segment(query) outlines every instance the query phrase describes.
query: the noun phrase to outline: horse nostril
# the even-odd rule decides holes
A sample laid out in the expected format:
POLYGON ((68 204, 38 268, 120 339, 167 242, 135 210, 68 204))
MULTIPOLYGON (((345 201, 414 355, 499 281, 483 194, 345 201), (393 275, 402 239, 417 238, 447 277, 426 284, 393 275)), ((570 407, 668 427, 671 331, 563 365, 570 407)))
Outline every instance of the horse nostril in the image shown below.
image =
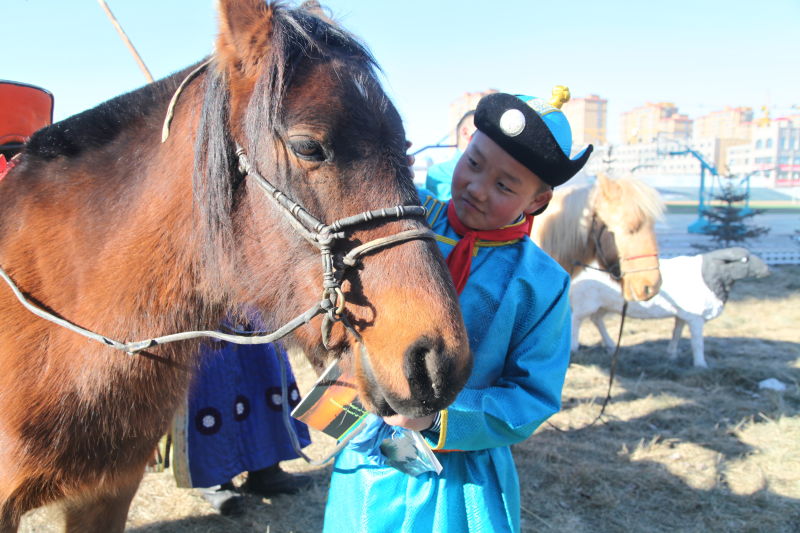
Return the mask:
POLYGON ((440 399, 445 387, 447 379, 452 369, 452 363, 442 357, 444 353, 444 343, 442 339, 432 339, 428 337, 423 337, 416 342, 406 351, 405 362, 405 371, 410 387, 412 397, 424 404, 428 401, 435 401, 440 399))
POLYGON ((652 291, 652 288, 649 286, 645 286, 644 291, 645 296, 650 296, 652 291))

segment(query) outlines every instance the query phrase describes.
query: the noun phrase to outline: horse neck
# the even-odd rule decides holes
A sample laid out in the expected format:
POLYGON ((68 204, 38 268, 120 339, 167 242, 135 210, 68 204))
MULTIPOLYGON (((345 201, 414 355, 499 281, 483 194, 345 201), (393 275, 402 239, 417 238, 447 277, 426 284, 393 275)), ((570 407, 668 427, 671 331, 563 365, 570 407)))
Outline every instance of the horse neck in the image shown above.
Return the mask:
MULTIPOLYGON (((125 248, 137 258, 132 267, 138 274, 138 279, 126 285, 129 296, 120 310, 131 318, 146 313, 150 318, 140 324, 145 328, 152 328, 153 334, 185 328, 192 329, 217 325, 208 323, 209 304, 203 296, 210 291, 202 289, 206 281, 202 276, 202 241, 193 198, 192 173, 194 162, 193 132, 197 126, 195 112, 202 102, 200 84, 193 84, 187 88, 178 105, 167 142, 160 143, 161 114, 156 116, 146 134, 150 147, 147 164, 140 174, 142 181, 135 192, 142 197, 142 205, 132 210, 130 219, 126 221, 125 248)), ((130 261, 131 257, 117 256, 111 262, 130 261)))
MULTIPOLYGON (((0 208, 0 261, 23 291, 42 306, 83 327, 120 341, 134 341, 211 324, 212 306, 198 296, 198 257, 192 202, 192 112, 189 108, 176 113, 171 141, 160 144, 160 111, 146 116, 121 130, 112 141, 88 147, 79 155, 50 159, 31 156, 6 181, 9 201, 0 208)), ((30 315, 7 290, 0 291, 1 322, 13 325, 0 333, 0 343, 8 356, 0 359, 0 390, 29 392, 37 406, 62 401, 74 405, 68 421, 42 420, 52 439, 95 439, 125 432, 150 443, 164 429, 170 413, 180 399, 190 376, 184 367, 198 354, 198 344, 182 342, 150 349, 140 356, 129 356, 30 315), (82 419, 84 413, 95 420, 96 429, 86 430, 85 437, 72 433, 67 425, 82 419)), ((42 406, 40 419, 49 412, 42 406)))
MULTIPOLYGON (((198 274, 198 238, 194 231, 192 183, 193 151, 191 132, 195 122, 190 105, 199 96, 194 88, 186 93, 183 108, 176 112, 172 134, 167 143, 160 143, 160 126, 169 95, 165 95, 163 105, 152 105, 148 113, 122 130, 113 141, 62 161, 58 169, 53 163, 36 169, 36 185, 20 203, 35 206, 37 187, 48 188, 44 193, 57 195, 61 205, 33 211, 26 223, 31 231, 40 230, 40 235, 25 245, 37 261, 27 264, 26 273, 17 282, 23 287, 39 287, 32 295, 49 307, 91 329, 121 340, 135 340, 187 328, 195 329, 208 306, 197 298, 198 274), (43 222, 55 216, 61 217, 61 224, 41 228, 43 222), (57 179, 63 182, 53 194, 52 182, 57 179), (49 211, 60 207, 58 214, 49 211)), ((27 261, 23 257, 2 257, 7 266, 27 261)))

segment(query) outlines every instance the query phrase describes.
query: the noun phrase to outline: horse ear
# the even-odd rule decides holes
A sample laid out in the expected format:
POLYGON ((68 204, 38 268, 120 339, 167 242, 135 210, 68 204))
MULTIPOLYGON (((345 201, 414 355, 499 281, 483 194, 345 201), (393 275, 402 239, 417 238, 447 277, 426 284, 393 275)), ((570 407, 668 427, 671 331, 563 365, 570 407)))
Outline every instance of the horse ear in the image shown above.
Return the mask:
POLYGON ((217 57, 220 65, 230 73, 238 72, 248 78, 253 78, 257 77, 259 61, 266 55, 272 28, 273 6, 261 0, 218 0, 219 30, 216 46, 217 57))
POLYGON ((331 17, 327 11, 321 5, 317 0, 306 0, 300 5, 300 9, 301 9, 309 13, 331 25, 335 26, 336 24, 331 17))

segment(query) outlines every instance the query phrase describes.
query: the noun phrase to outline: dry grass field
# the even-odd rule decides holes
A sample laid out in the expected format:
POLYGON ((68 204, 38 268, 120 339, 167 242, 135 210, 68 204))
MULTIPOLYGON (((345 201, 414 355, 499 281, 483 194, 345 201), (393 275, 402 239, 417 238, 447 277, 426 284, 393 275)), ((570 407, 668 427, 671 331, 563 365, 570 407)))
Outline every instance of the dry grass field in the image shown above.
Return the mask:
MULTIPOLYGON (((626 320, 611 402, 603 419, 592 425, 607 391, 610 357, 599 345, 599 337, 587 321, 580 335, 585 348, 573 357, 564 391, 564 409, 527 441, 513 447, 521 478, 523 531, 554 532, 800 532, 800 267, 776 267, 767 279, 738 282, 722 315, 705 326, 707 369, 693 369, 688 339, 683 339, 676 363, 666 360, 665 352, 672 325, 670 320, 626 320), (758 382, 772 377, 788 385, 784 392, 759 389, 758 382)), ((287 469, 312 473, 317 484, 301 495, 278 497, 270 500, 248 497, 247 513, 234 519, 217 516, 194 491, 176 489, 169 472, 147 474, 132 506, 127 528, 133 532, 272 532, 320 532, 330 467, 312 467, 300 461, 285 463, 287 469)), ((38 510, 25 518, 23 532, 57 532, 57 517, 53 510, 38 510)), ((313 382, 313 372, 298 358, 294 363, 302 388, 313 382)), ((333 443, 317 433, 309 454, 321 458, 333 443)), ((609 319, 609 332, 615 332, 620 321, 609 319)))

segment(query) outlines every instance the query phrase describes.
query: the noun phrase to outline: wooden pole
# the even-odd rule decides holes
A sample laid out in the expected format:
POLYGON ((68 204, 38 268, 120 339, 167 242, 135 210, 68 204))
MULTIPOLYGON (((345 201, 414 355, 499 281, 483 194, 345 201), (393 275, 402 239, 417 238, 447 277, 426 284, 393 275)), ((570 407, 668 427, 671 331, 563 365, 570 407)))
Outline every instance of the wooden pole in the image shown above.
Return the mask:
POLYGON ((148 69, 128 37, 104 0, 97 0, 114 26, 125 44, 134 57, 149 83, 152 83, 154 80, 148 69))

